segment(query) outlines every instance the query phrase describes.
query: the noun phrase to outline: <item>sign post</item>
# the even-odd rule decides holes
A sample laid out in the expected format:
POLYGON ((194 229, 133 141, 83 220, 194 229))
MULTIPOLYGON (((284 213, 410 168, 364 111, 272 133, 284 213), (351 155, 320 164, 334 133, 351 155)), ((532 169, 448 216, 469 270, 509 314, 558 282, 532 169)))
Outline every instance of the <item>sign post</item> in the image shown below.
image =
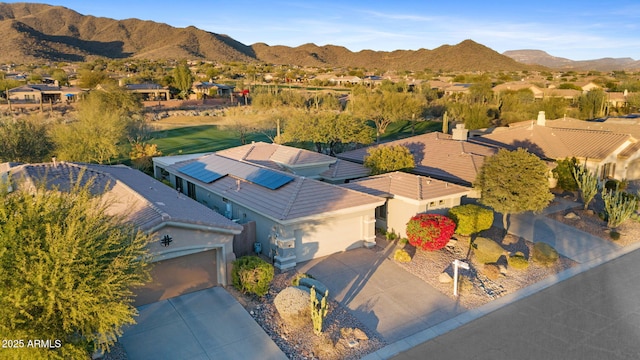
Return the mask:
POLYGON ((454 287, 453 292, 454 296, 458 296, 458 268, 461 268, 467 270, 469 269, 469 265, 466 263, 457 259, 452 262, 454 269, 454 284, 453 282, 454 287))

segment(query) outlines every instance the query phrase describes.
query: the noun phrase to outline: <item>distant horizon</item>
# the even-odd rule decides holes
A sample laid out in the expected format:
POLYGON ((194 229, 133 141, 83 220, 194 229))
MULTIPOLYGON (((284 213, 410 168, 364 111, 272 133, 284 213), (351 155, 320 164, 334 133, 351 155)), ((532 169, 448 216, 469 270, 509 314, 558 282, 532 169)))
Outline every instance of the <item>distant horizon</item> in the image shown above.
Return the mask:
MULTIPOLYGON (((329 45, 342 46, 354 52, 365 50, 382 51, 434 49, 443 45, 454 45, 469 39, 501 53, 512 50, 541 50, 552 56, 578 61, 608 58, 630 58, 640 61, 640 3, 628 0, 619 0, 614 7, 604 7, 594 0, 555 2, 543 0, 533 3, 486 4, 468 0, 446 3, 434 3, 411 0, 398 4, 379 1, 361 1, 340 2, 335 0, 302 2, 276 0, 268 3, 251 4, 226 2, 221 3, 199 0, 185 1, 179 4, 163 0, 151 1, 147 0, 131 1, 113 0, 108 3, 96 3, 83 0, 53 0, 44 4, 63 6, 84 15, 122 20, 134 18, 162 23, 179 28, 194 27, 214 33, 226 35, 246 45, 265 43, 271 46, 281 45, 295 47, 310 43, 320 46, 329 45)), ((25 1, 4 1, 10 3, 25 1)))

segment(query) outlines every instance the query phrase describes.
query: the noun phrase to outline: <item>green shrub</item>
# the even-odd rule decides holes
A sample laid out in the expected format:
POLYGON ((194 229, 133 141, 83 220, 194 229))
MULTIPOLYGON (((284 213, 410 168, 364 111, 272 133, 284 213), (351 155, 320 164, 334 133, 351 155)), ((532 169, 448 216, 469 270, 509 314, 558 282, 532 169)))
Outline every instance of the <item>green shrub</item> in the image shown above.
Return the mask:
POLYGON ((493 263, 497 262, 500 257, 506 252, 502 247, 502 246, 495 242, 494 240, 482 237, 478 237, 472 244, 473 253, 477 261, 482 264, 493 263))
POLYGON ((491 228, 494 218, 493 210, 473 204, 467 204, 465 205, 455 206, 449 211, 449 215, 457 224, 455 231, 456 234, 464 235, 467 236, 491 228))
POLYGON ((549 266, 554 264, 559 260, 559 255, 557 251, 550 245, 542 242, 534 243, 533 252, 533 261, 540 264, 544 266, 549 266))
POLYGON ((407 263, 411 261, 412 260, 411 257, 407 251, 402 249, 399 249, 395 251, 394 256, 394 260, 399 261, 397 262, 407 263))
POLYGON ((558 187, 562 188, 563 190, 574 191, 578 189, 578 185, 573 174, 574 169, 579 166, 575 157, 570 159, 568 158, 561 160, 557 161, 557 166, 552 171, 554 175, 558 180, 558 187))
POLYGON ((264 296, 268 291, 275 272, 273 266, 259 257, 255 256, 246 256, 240 258, 233 262, 232 277, 232 283, 235 288, 244 293, 250 293, 260 296, 264 296))
POLYGON ((399 238, 398 245, 399 245, 403 246, 407 244, 408 243, 408 239, 406 238, 401 238, 400 240, 399 238))
POLYGON ((626 189, 628 185, 628 181, 626 179, 620 180, 622 181, 615 179, 610 179, 605 182, 605 189, 609 190, 622 191, 626 189))
POLYGON ((621 234, 619 232, 615 231, 610 231, 609 234, 610 238, 615 241, 619 240, 621 236, 621 234))
POLYGON ((385 236, 388 241, 393 241, 397 239, 398 237, 398 235, 394 233, 396 232, 390 231, 385 233, 385 236))
POLYGON ((518 270, 524 270, 528 268, 529 266, 529 262, 526 258, 522 252, 517 252, 509 257, 508 259, 508 263, 509 267, 518 270))

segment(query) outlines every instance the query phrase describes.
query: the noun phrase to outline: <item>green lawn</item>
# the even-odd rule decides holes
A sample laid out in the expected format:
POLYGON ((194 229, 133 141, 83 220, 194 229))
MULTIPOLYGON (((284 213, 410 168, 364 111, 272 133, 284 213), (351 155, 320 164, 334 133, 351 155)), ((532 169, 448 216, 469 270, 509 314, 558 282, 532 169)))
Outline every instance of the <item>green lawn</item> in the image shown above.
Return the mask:
MULTIPOLYGON (((216 125, 198 125, 157 131, 152 134, 153 140, 149 142, 159 145, 158 148, 164 156, 205 152, 213 152, 241 145, 238 134, 231 130, 224 129, 216 125)), ((381 141, 385 142, 412 136, 411 122, 407 121, 399 121, 388 126, 386 133, 381 136, 381 141)), ((441 130, 441 122, 424 121, 415 123, 415 135, 441 130)), ((249 134, 247 137, 247 142, 256 141, 270 142, 269 138, 261 134, 249 134)), ((309 149, 314 149, 310 144, 296 144, 309 149)))
MULTIPOLYGON (((202 125, 157 131, 152 134, 153 140, 149 142, 159 145, 158 148, 164 156, 217 151, 233 147, 242 145, 238 134, 230 130, 220 128, 216 125, 202 125)), ((259 134, 251 134, 247 136, 247 142, 256 141, 261 141, 270 142, 266 136, 259 134)))

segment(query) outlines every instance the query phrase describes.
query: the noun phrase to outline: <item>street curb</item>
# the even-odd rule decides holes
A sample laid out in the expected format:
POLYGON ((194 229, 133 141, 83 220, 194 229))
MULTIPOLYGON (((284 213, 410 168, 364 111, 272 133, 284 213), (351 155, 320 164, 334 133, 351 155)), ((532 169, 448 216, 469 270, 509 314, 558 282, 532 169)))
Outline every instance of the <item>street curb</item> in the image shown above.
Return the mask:
POLYGON ((579 274, 592 269, 607 262, 621 257, 640 248, 640 242, 638 242, 619 249, 599 258, 575 266, 548 277, 541 281, 495 300, 477 308, 472 309, 415 334, 399 340, 363 357, 362 360, 377 360, 388 359, 400 353, 408 350, 419 344, 426 342, 491 313, 506 306, 552 286, 579 274))

